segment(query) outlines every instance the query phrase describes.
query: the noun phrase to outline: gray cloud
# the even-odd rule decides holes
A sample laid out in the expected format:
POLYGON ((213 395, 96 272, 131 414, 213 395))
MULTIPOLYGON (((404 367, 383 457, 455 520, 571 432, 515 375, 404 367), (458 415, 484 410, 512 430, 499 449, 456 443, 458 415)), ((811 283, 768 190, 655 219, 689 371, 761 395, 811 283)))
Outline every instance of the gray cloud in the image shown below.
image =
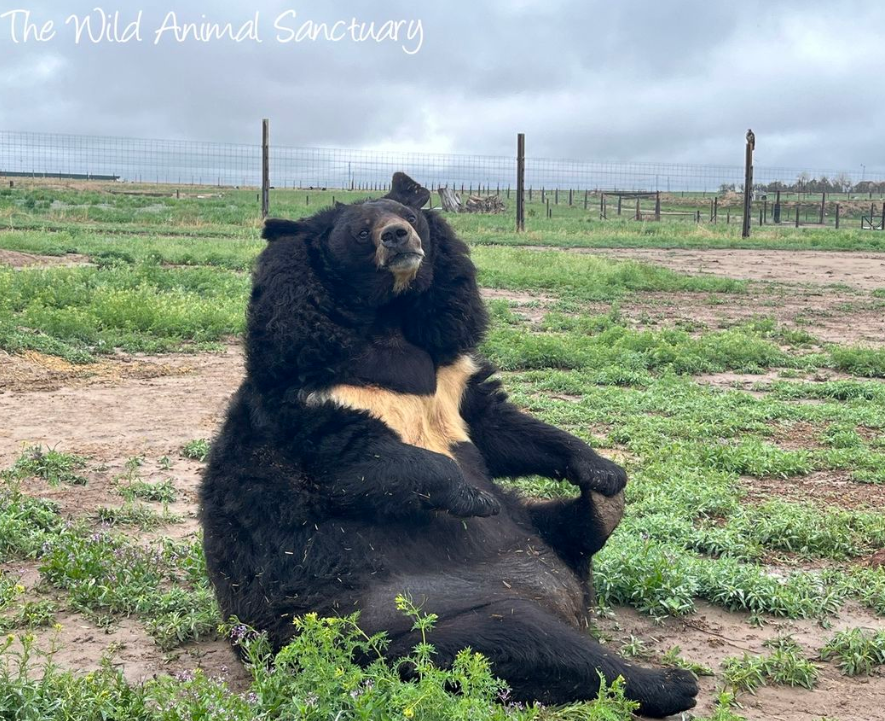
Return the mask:
POLYGON ((885 61, 885 4, 877 2, 751 1, 741 3, 550 0, 519 0, 470 3, 256 1, 248 6, 226 0, 201 7, 175 0, 145 0, 121 6, 98 0, 71 3, 14 1, 0 9, 30 8, 35 19, 56 21, 59 37, 48 43, 12 44, 7 20, 0 21, 0 129, 255 142, 260 117, 271 117, 274 141, 288 146, 377 147, 463 153, 512 154, 515 132, 526 131, 530 153, 537 156, 581 159, 740 164, 744 131, 752 125, 758 138, 757 160, 760 164, 857 170, 860 166, 885 168, 885 99, 881 79, 885 61), (425 41, 419 54, 408 55, 394 43, 319 42, 282 45, 273 40, 273 17, 291 7, 302 21, 421 19, 425 41), (183 20, 243 23, 259 10, 263 44, 220 41, 152 44, 152 32, 171 9, 183 20), (138 8, 144 11, 142 44, 73 44, 63 19, 101 4, 130 21, 138 8))

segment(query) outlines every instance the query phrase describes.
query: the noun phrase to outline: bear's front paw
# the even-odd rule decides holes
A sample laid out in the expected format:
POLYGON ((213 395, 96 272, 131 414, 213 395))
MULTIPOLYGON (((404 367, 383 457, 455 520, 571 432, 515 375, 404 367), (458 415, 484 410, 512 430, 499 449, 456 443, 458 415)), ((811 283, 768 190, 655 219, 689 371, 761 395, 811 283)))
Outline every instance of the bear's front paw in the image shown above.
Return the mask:
POLYGON ((598 492, 605 496, 614 496, 624 488, 627 482, 627 475, 625 470, 617 464, 594 453, 590 456, 583 456, 575 460, 569 465, 568 480, 583 490, 590 490, 598 492))
POLYGON ((496 515, 500 512, 500 502, 491 494, 465 483, 457 488, 453 498, 445 504, 445 509, 452 515, 458 517, 486 517, 496 515))

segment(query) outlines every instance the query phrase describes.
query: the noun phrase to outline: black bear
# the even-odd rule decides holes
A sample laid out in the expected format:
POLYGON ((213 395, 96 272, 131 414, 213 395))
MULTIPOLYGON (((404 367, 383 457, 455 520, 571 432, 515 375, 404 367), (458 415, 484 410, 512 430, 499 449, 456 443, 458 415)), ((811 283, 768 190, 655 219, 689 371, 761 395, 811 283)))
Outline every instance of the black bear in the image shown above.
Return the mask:
POLYGON ((627 693, 648 716, 664 716, 693 707, 698 685, 688 671, 646 669, 629 664, 597 643, 587 632, 586 569, 619 520, 626 474, 576 437, 522 413, 507 400, 491 365, 476 352, 488 322, 467 247, 437 213, 423 209, 430 192, 399 172, 385 198, 332 207, 299 221, 268 220, 262 236, 269 242, 257 261, 248 311, 245 377, 213 446, 201 488, 201 517, 207 566, 222 612, 266 632, 278 648, 294 635, 293 618, 311 611, 325 616, 360 612, 360 625, 368 632, 387 631, 391 659, 404 655, 416 642, 409 620, 396 610, 394 598, 403 593, 440 618, 430 637, 442 665, 467 646, 489 657, 495 673, 510 685, 513 699, 558 704, 596 697, 600 671, 609 681, 623 675, 627 693), (491 479, 531 474, 567 480, 580 489, 578 498, 528 503, 497 486, 491 479))

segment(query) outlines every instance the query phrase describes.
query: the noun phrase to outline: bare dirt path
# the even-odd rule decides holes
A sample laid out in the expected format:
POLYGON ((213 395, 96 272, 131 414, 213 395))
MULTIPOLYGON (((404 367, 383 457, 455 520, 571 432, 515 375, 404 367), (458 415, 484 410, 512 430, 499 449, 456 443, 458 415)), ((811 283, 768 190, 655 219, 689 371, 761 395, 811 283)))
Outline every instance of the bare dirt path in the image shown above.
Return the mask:
POLYGON ((705 273, 733 278, 791 283, 806 283, 822 285, 839 284, 866 290, 885 288, 885 253, 741 249, 690 250, 686 249, 578 249, 582 252, 621 259, 632 259, 663 266, 679 272, 694 273, 705 273))

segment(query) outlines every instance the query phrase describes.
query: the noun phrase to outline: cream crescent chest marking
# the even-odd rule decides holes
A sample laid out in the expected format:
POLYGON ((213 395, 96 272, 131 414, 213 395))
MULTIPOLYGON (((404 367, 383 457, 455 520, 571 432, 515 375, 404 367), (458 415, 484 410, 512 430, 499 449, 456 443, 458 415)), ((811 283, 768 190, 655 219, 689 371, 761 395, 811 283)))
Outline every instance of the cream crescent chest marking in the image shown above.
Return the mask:
POLYGON ((304 401, 309 407, 331 402, 343 408, 364 411, 383 422, 400 436, 402 442, 452 457, 452 445, 470 441, 467 425, 460 413, 460 403, 470 377, 480 369, 470 355, 464 355, 452 364, 438 369, 436 391, 433 395, 420 395, 397 392, 374 386, 359 386, 343 384, 308 394, 304 401))

